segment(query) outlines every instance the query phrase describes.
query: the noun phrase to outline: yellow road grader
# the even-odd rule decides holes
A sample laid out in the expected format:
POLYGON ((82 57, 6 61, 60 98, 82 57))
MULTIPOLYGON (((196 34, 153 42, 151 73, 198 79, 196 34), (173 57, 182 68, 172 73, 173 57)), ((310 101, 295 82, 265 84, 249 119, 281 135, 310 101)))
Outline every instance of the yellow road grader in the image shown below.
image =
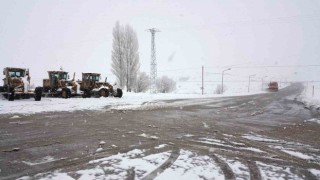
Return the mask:
POLYGON ((60 97, 65 98, 69 98, 75 96, 81 96, 87 98, 92 96, 97 97, 108 97, 109 95, 121 98, 122 96, 122 91, 120 88, 116 88, 106 81, 104 82, 99 82, 100 78, 100 74, 96 73, 82 73, 82 81, 75 81, 75 73, 72 80, 68 80, 69 78, 68 72, 64 71, 48 71, 49 79, 43 79, 43 88, 46 96, 60 97))
POLYGON ((40 101, 42 96, 42 91, 43 91, 42 87, 37 87, 33 89, 30 84, 30 79, 31 79, 30 75, 29 70, 24 68, 7 67, 3 69, 3 74, 5 77, 3 80, 3 86, 0 86, 0 93, 6 98, 10 101, 14 101, 14 99, 18 99, 22 98, 24 99, 32 97, 34 97, 35 101, 40 101))

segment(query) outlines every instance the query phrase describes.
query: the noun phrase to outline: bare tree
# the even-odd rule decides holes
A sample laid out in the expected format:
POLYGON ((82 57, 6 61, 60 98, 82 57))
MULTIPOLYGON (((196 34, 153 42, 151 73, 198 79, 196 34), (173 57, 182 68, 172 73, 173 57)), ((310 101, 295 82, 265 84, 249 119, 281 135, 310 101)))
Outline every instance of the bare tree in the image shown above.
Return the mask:
MULTIPOLYGON (((215 92, 214 90, 214 94, 222 94, 222 85, 220 84, 219 83, 216 87, 215 92)), ((224 93, 227 89, 227 88, 224 84, 223 86, 223 91, 224 93)))
POLYGON ((171 79, 166 76, 162 76, 162 77, 158 79, 156 83, 157 89, 158 92, 163 93, 168 93, 174 91, 176 88, 176 82, 172 79, 171 79))
POLYGON ((130 25, 122 26, 117 22, 113 30, 113 39, 112 62, 112 71, 115 75, 120 86, 122 88, 126 86, 127 91, 131 91, 134 87, 140 67, 138 50, 139 48, 138 41, 136 33, 130 25))
POLYGON ((140 68, 139 57, 138 49, 139 49, 138 41, 136 33, 130 25, 126 25, 125 27, 124 44, 124 50, 126 69, 126 83, 127 91, 131 91, 136 81, 138 72, 140 68))
POLYGON ((148 75, 144 72, 140 72, 137 78, 137 80, 135 86, 135 92, 146 92, 148 89, 150 84, 150 80, 148 75))
POLYGON ((113 27, 113 32, 112 57, 112 63, 111 65, 112 69, 112 73, 117 77, 117 81, 120 87, 123 88, 125 84, 125 75, 126 71, 125 71, 124 52, 124 47, 123 49, 124 41, 124 28, 118 23, 120 22, 116 22, 116 24, 114 28, 113 27))

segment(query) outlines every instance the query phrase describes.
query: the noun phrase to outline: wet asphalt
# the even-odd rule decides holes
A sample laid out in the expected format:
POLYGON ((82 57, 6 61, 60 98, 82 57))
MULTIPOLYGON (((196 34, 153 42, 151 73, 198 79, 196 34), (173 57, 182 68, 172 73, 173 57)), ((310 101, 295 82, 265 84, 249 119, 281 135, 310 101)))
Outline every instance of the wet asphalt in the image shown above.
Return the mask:
MULTIPOLYGON (((303 88, 302 84, 293 84, 277 92, 244 96, 213 98, 160 101, 152 103, 145 103, 141 109, 132 110, 128 109, 119 110, 108 106, 104 110, 94 111, 54 112, 25 115, 21 114, 19 119, 10 119, 11 114, 0 115, 0 179, 13 179, 24 176, 33 176, 39 173, 54 171, 58 169, 69 170, 75 170, 86 167, 87 162, 96 158, 109 156, 121 152, 125 152, 137 148, 150 149, 159 144, 169 144, 170 146, 162 151, 169 149, 176 153, 180 149, 185 149, 201 154, 210 155, 216 159, 227 179, 234 179, 235 175, 226 164, 219 160, 215 155, 219 155, 240 159, 248 165, 251 179, 260 179, 261 176, 255 163, 257 161, 282 166, 289 166, 293 168, 300 178, 315 179, 317 178, 305 170, 312 168, 320 170, 320 162, 303 160, 286 154, 279 150, 272 147, 270 143, 253 141, 243 138, 243 134, 257 134, 289 142, 307 145, 319 151, 306 152, 320 156, 320 125, 305 120, 313 118, 320 118, 320 112, 308 109, 295 98, 302 92, 303 88), (262 149, 268 153, 263 155, 237 149, 237 146, 231 147, 199 143, 198 138, 209 137, 228 142, 225 135, 229 136, 229 145, 233 142, 243 143, 247 146, 262 149), (43 163, 39 160, 49 156, 55 158, 50 162, 43 163), (143 133, 158 138, 150 138, 140 137, 143 133), (95 151, 100 147, 104 148, 100 153, 95 151), (99 141, 105 141, 105 145, 99 145, 99 141), (186 138, 186 133, 194 136, 186 138), (215 148, 214 154, 210 149, 215 148)), ((291 146, 292 149, 307 151, 299 146, 291 146)), ((148 178, 156 178, 156 172, 148 178)), ((279 144, 284 147, 290 144, 279 144)), ((152 152, 161 150, 152 150, 152 152)))

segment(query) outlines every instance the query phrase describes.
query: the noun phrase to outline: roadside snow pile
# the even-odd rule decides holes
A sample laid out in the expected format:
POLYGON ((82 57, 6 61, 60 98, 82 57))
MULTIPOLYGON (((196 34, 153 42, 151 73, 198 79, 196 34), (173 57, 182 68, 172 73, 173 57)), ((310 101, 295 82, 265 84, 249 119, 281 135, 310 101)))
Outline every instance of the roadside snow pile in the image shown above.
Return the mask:
MULTIPOLYGON (((234 91, 230 91, 222 95, 210 93, 203 95, 200 93, 196 94, 164 93, 155 94, 145 93, 135 93, 125 92, 122 98, 109 97, 105 98, 104 97, 98 98, 72 98, 68 99, 56 98, 42 98, 41 101, 35 101, 32 98, 28 99, 22 99, 13 101, 9 101, 5 99, 0 99, 0 114, 28 114, 44 112, 65 111, 92 110, 112 109, 121 110, 145 110, 170 106, 180 107, 181 110, 184 105, 205 104, 212 100, 213 97, 226 97, 234 96, 249 95, 261 93, 265 93, 267 91, 253 91, 249 93, 245 92, 241 93, 234 91), (167 100, 185 100, 180 102, 164 102, 167 100), (212 98, 210 99, 204 99, 206 98, 212 98)), ((220 101, 217 98, 216 101, 220 101)))
POLYGON ((297 96, 297 100, 302 102, 304 103, 306 108, 311 109, 320 110, 320 83, 307 83, 303 85, 305 86, 305 88, 304 90, 298 98, 297 96))
MULTIPOLYGON (((56 98, 42 98, 41 101, 34 101, 32 98, 28 99, 22 99, 13 101, 4 100, 0 99, 0 114, 28 114, 44 112, 63 111, 91 110, 95 110, 108 109, 108 107, 119 107, 119 109, 129 107, 128 109, 131 109, 135 107, 140 107, 148 103, 152 102, 155 104, 160 104, 156 101, 164 100, 183 99, 191 99, 200 98, 213 97, 213 95, 207 95, 203 96, 198 94, 164 94, 134 93, 125 93, 122 98, 107 97, 107 98, 102 97, 100 98, 72 98, 68 99, 56 98)), ((14 116, 15 119, 18 116, 14 116)))

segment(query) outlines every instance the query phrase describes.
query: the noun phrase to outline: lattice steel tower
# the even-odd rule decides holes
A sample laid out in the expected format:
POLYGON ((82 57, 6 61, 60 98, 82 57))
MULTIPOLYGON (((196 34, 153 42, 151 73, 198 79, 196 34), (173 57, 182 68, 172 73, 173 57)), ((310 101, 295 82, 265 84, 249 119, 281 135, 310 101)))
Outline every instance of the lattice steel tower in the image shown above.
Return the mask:
POLYGON ((156 93, 156 88, 157 70, 157 66, 156 55, 155 38, 155 33, 157 32, 161 32, 157 29, 154 28, 146 30, 150 32, 151 32, 151 63, 150 78, 151 82, 150 83, 150 92, 152 93, 156 93))

